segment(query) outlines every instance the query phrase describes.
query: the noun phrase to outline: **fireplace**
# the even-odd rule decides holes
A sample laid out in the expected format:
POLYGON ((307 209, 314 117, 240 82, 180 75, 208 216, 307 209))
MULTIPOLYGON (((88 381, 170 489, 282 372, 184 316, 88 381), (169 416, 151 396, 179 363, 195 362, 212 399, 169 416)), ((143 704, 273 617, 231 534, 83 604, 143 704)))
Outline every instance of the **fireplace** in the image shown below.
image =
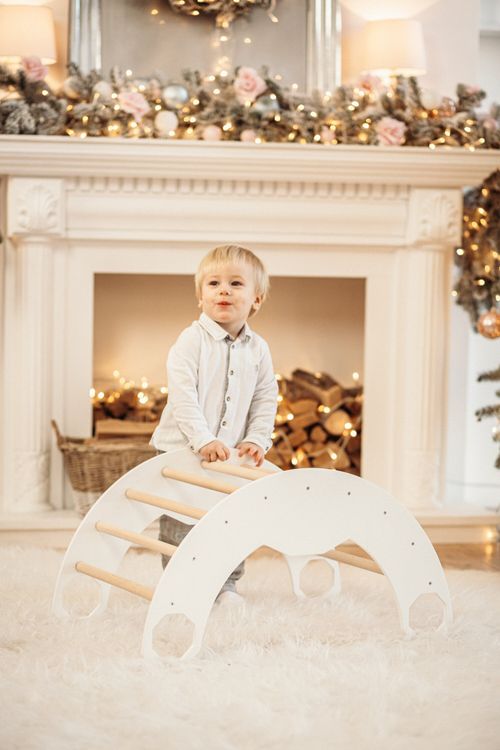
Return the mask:
MULTIPOLYGON (((88 395, 93 379, 94 285, 100 274, 150 274, 167 277, 192 275, 202 255, 214 244, 236 241, 247 245, 263 257, 272 277, 288 282, 347 279, 364 287, 363 377, 365 392, 363 435, 363 477, 384 486, 409 508, 433 508, 442 502, 445 440, 449 296, 452 247, 460 239, 461 187, 477 183, 495 167, 496 155, 488 152, 438 151, 351 146, 333 147, 235 143, 86 141, 25 136, 0 138, 0 157, 4 172, 3 185, 7 198, 4 331, 5 366, 3 438, 3 510, 20 513, 65 506, 62 462, 51 441, 50 418, 55 417, 66 435, 90 435, 91 413, 88 395)), ((167 347, 154 352, 160 362, 167 347)), ((342 381, 343 372, 331 372, 342 381)))

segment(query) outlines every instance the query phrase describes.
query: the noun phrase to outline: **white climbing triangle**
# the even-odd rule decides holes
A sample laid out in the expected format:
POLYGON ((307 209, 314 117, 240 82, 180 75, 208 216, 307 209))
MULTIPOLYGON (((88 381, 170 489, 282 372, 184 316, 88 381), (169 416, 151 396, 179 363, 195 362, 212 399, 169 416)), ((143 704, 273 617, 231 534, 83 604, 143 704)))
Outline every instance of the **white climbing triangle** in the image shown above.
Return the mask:
MULTIPOLYGON (((445 576, 436 553, 426 534, 410 512, 380 487, 350 474, 324 469, 300 469, 284 472, 266 461, 260 470, 251 467, 233 451, 228 462, 204 465, 188 448, 155 457, 131 470, 106 491, 83 519, 66 552, 57 581, 53 603, 54 612, 61 616, 68 616, 63 604, 63 590, 74 577, 86 573, 100 581, 100 602, 90 616, 103 612, 106 607, 111 585, 121 586, 150 600, 143 636, 142 649, 143 656, 154 656, 153 630, 166 615, 184 614, 194 625, 193 641, 183 657, 195 656, 200 651, 209 614, 223 583, 238 564, 263 544, 286 555, 295 594, 301 596, 300 573, 309 561, 327 554, 346 541, 354 542, 367 552, 392 585, 398 603, 402 629, 410 637, 410 607, 423 594, 436 593, 443 604, 443 629, 452 621, 451 601, 445 576), (161 545, 140 533, 164 512, 195 526, 177 548, 171 548, 172 559, 163 572, 154 590, 119 577, 116 573, 131 543, 139 543, 162 552, 161 545)), ((338 562, 322 557, 333 566, 334 574, 330 595, 340 591, 338 562)))

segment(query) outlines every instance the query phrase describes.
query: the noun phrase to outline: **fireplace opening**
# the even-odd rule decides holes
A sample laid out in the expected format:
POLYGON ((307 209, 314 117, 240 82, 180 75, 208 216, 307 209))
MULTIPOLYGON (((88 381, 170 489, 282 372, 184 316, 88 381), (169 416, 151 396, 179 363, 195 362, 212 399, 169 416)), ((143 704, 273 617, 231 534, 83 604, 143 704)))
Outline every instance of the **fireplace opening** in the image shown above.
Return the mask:
MULTIPOLYGON (((365 280, 360 278, 329 278, 272 276, 270 295, 257 315, 248 322, 269 343, 280 388, 277 419, 273 436, 275 442, 267 458, 284 468, 315 466, 338 469, 361 475, 365 294, 365 280)), ((168 397, 165 366, 167 352, 178 336, 199 314, 192 277, 187 275, 131 274, 100 274, 94 276, 94 315, 93 382, 94 430, 98 438, 131 437, 147 440, 168 397)))

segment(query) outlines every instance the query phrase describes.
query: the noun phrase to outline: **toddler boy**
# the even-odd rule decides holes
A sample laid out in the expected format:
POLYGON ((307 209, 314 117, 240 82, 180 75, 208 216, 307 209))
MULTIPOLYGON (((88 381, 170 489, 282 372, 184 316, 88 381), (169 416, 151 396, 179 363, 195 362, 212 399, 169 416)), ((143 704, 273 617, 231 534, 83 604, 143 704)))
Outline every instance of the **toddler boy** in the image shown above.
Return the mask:
MULTIPOLYGON (((195 277, 195 288, 201 313, 200 318, 183 331, 169 352, 167 360, 168 401, 151 441, 158 451, 168 451, 187 446, 206 461, 227 460, 230 447, 237 447, 239 456, 248 455, 259 467, 272 444, 271 436, 276 412, 278 391, 268 344, 250 328, 247 321, 261 306, 269 290, 268 275, 260 259, 249 250, 237 245, 226 245, 215 248, 202 259, 195 277)), ((164 514, 160 519, 160 540, 178 545, 191 527, 164 514)), ((219 600, 241 600, 234 585, 243 573, 243 562, 231 575, 219 595, 219 600)), ((163 566, 169 559, 163 556, 163 566)))

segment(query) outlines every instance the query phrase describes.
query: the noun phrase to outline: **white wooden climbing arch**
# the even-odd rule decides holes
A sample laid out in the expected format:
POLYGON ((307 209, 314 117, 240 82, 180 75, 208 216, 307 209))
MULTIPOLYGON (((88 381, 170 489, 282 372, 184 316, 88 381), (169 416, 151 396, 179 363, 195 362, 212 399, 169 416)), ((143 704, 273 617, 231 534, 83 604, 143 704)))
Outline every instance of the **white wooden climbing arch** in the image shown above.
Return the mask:
POLYGON ((235 567, 259 547, 265 545, 284 554, 289 566, 294 592, 302 596, 299 582, 302 569, 312 559, 319 557, 328 561, 335 570, 330 595, 341 590, 337 559, 384 573, 392 585, 398 604, 402 628, 407 635, 413 634, 409 622, 410 606, 423 594, 436 593, 443 604, 443 628, 452 621, 451 601, 445 576, 436 553, 426 534, 410 512, 380 487, 350 474, 318 468, 300 469, 284 472, 266 461, 260 470, 253 468, 233 450, 229 461, 204 465, 188 448, 155 457, 131 470, 106 491, 83 519, 68 548, 58 576, 53 603, 54 612, 63 617, 68 615, 63 605, 63 591, 71 579, 84 573, 100 581, 100 602, 89 617, 103 612, 106 607, 111 585, 119 586, 150 600, 143 636, 142 649, 143 656, 154 656, 153 630, 166 615, 184 614, 194 625, 193 641, 183 657, 195 656, 200 651, 209 614, 222 585, 235 567), (173 556, 154 589, 120 578, 116 573, 129 547, 133 542, 173 556), (178 547, 164 544, 140 533, 164 512, 195 526, 178 547), (364 549, 373 560, 341 554, 334 549, 348 539, 364 549))

